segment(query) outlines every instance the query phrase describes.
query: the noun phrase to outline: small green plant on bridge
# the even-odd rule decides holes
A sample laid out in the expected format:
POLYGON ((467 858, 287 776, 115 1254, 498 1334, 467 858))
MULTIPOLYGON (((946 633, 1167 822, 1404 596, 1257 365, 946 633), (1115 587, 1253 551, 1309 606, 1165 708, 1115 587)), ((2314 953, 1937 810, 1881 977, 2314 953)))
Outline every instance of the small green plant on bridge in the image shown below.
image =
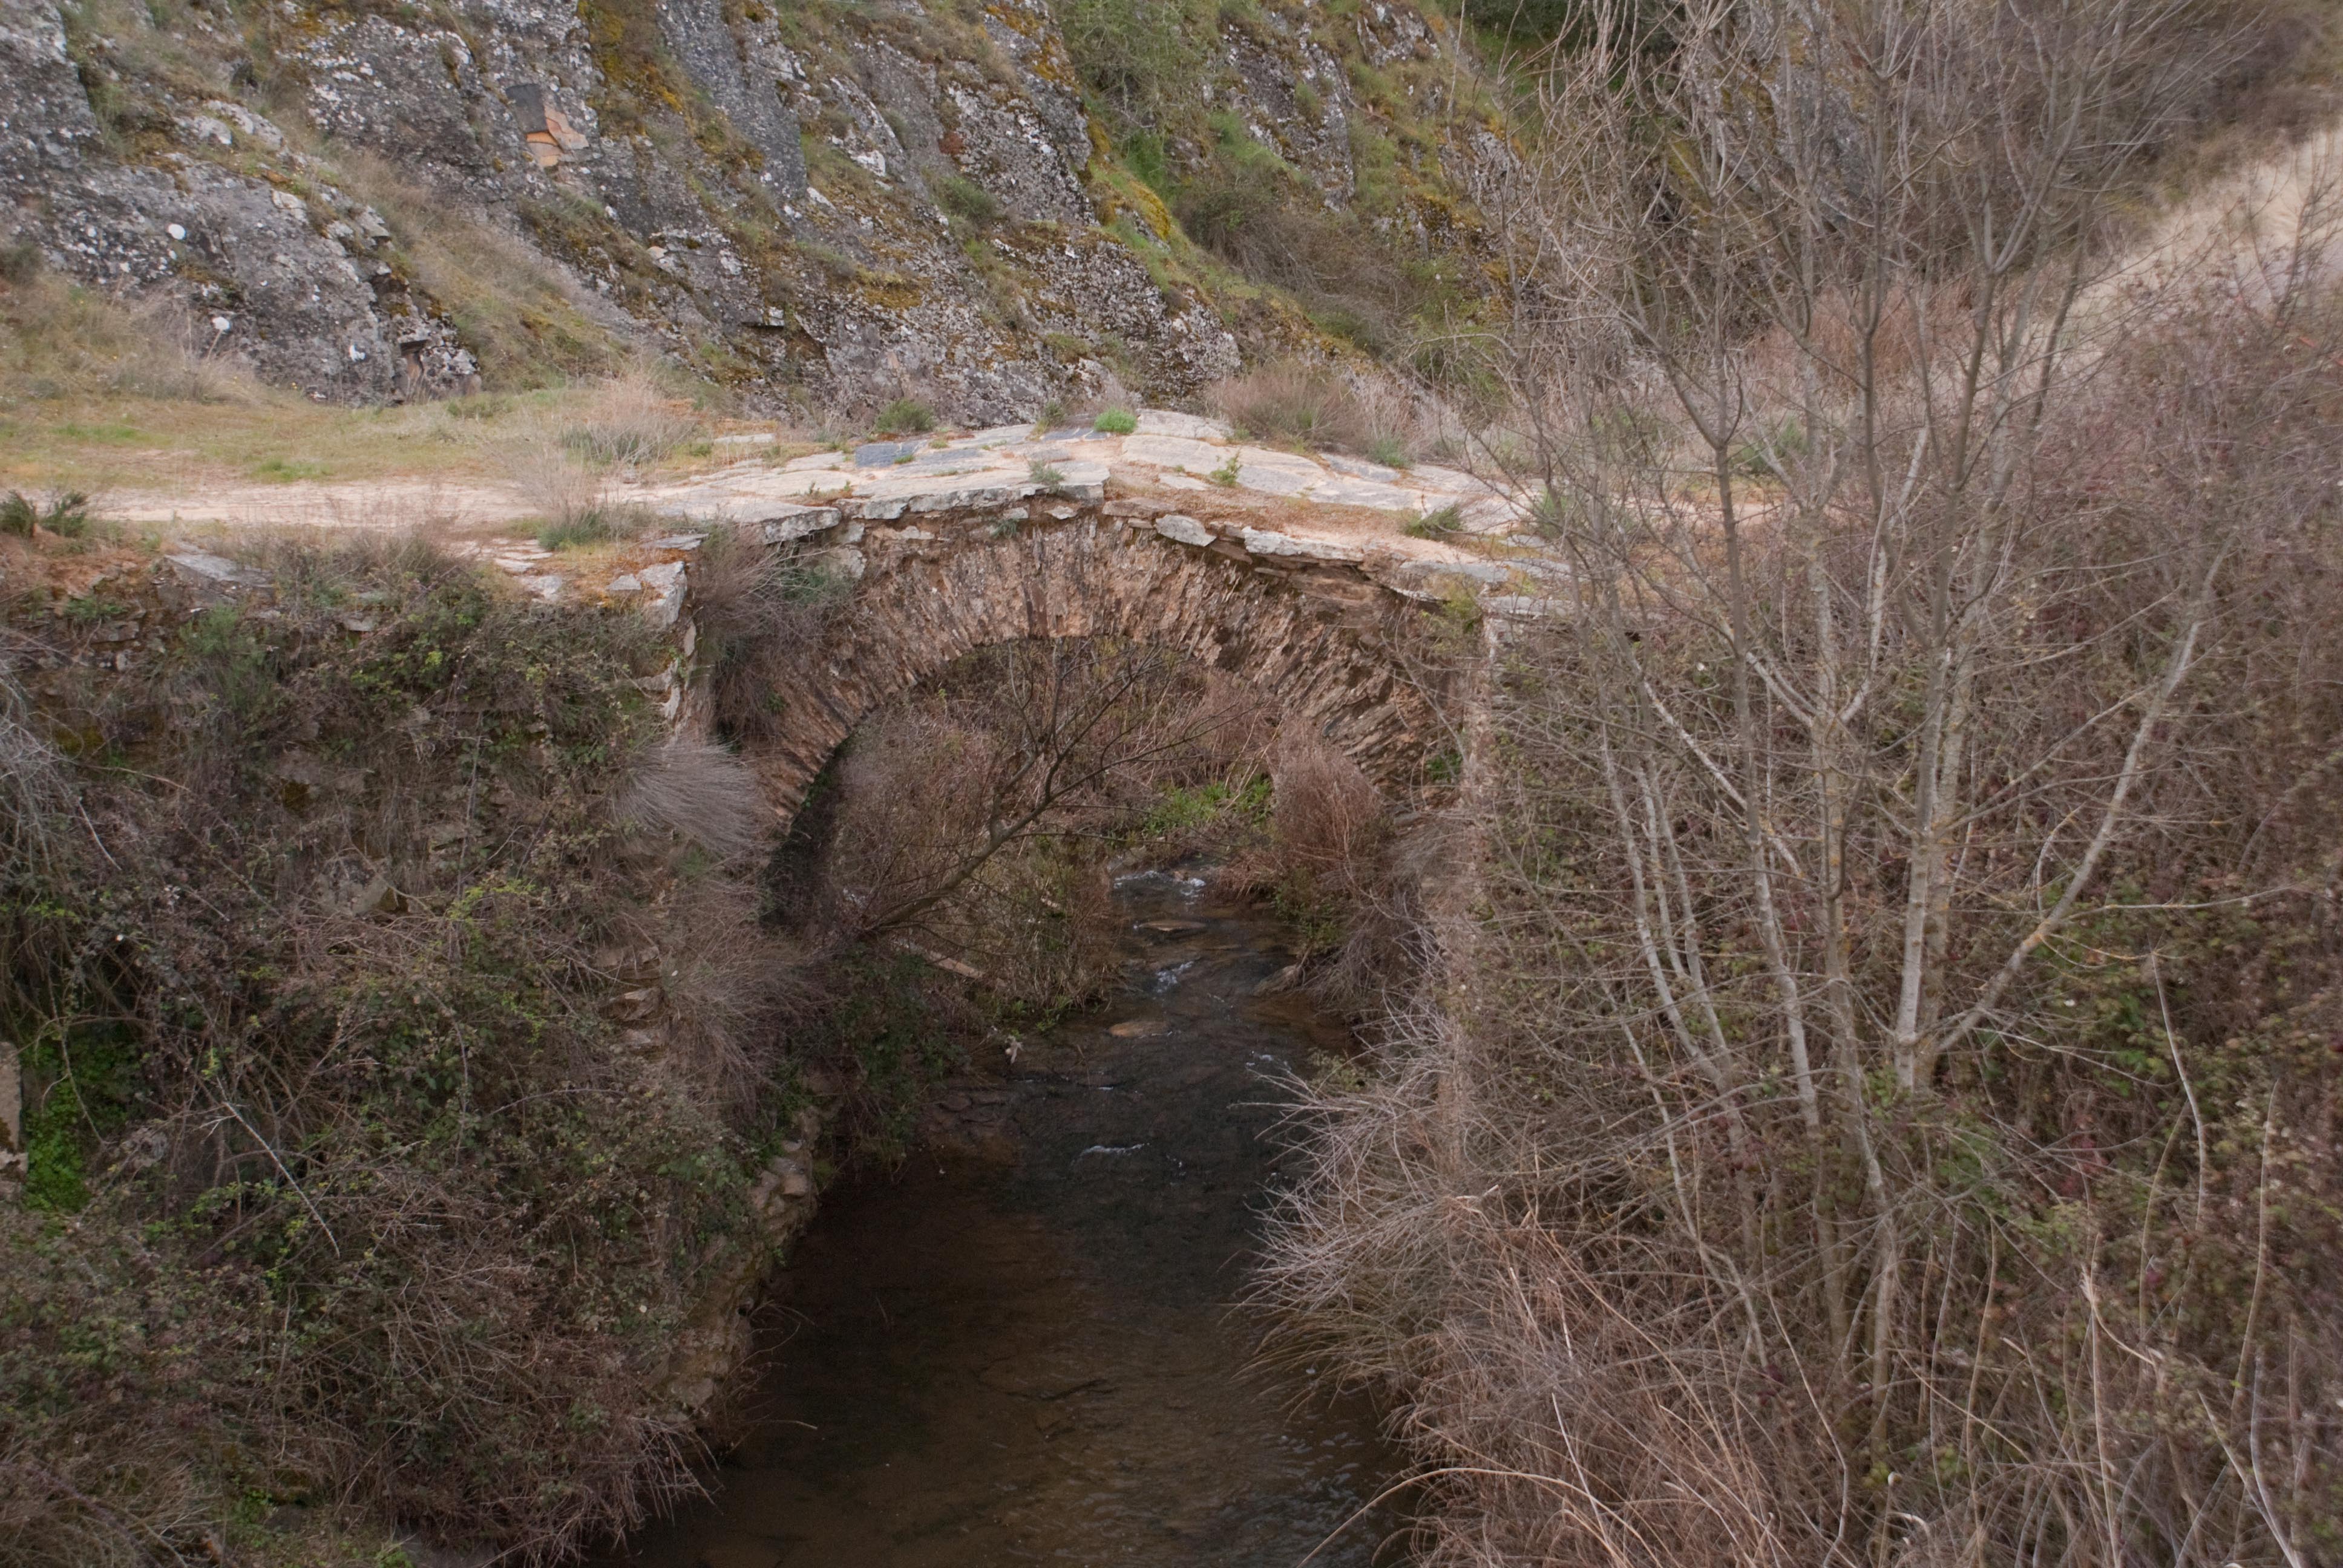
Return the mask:
POLYGON ((1425 539, 1442 539, 1453 537, 1462 531, 1463 520, 1460 504, 1452 503, 1438 509, 1414 517, 1403 525, 1403 532, 1412 538, 1425 539))

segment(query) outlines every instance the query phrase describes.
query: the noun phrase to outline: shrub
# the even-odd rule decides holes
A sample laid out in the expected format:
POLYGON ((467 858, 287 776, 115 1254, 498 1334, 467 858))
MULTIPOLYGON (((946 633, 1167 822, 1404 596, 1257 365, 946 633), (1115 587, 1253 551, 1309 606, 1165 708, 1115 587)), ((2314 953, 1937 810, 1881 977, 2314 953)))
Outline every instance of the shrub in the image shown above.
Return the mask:
POLYGON ((631 375, 611 381, 597 393, 583 418, 562 433, 562 442, 589 466, 603 469, 634 469, 661 461, 699 431, 699 420, 680 400, 672 397, 647 376, 631 375))
POLYGON ((2167 286, 2097 241, 2159 176, 2171 127, 2207 106, 2202 35, 2120 8, 2073 8, 2052 35, 2005 32, 1999 13, 1927 10, 1932 65, 1915 77, 1845 74, 1819 44, 1908 37, 1921 9, 1718 4, 1685 7, 1703 41, 1670 57, 1566 50, 1534 89, 1568 172, 1514 208, 1512 254, 1535 256, 1507 342, 1512 422, 1570 504, 1541 510, 1579 588, 1571 622, 1511 635, 1474 716, 1472 900, 1419 1004, 1397 1011, 1364 1080, 1314 1100, 1305 1172, 1267 1243, 1269 1289, 1312 1333, 1291 1347, 1340 1381, 1409 1391, 1395 1423, 1440 1489, 1419 1547, 1437 1563, 2308 1563, 2343 1538, 2334 1393, 2343 1383, 2333 1060, 2343 1009, 2343 927, 2306 909, 2334 885, 2338 645, 2342 297, 2306 258, 2332 245, 2332 215, 2288 226, 2256 192, 2167 286), (1843 92, 1839 162, 1751 136, 1740 85, 1775 70, 1783 101, 1843 92), (1721 499, 1787 468, 1797 494, 1720 531, 1721 499), (2000 222, 2011 185, 2041 192, 2041 218, 2000 222), (1714 266, 1766 244, 1797 263, 1714 266), (2081 101, 2098 117, 2083 143, 2066 115, 2081 101))
POLYGON ((971 654, 858 731, 837 763, 837 787, 802 905, 836 911, 830 918, 880 942, 904 940, 984 973, 990 987, 1029 1013, 1052 1013, 1088 1000, 1111 981, 1115 967, 1104 910, 1108 859, 1121 833, 1155 804, 1161 789, 1222 776, 1230 769, 1225 739, 1242 733, 1243 700, 1232 701, 1207 670, 1162 650, 1100 638, 1018 643, 971 654))
POLYGON ((1426 539, 1446 538, 1460 532, 1463 526, 1460 505, 1453 503, 1434 511, 1413 518, 1403 526, 1403 531, 1409 537, 1426 539))
MULTIPOLYGON (((630 611, 541 613, 465 567, 399 540, 335 550, 269 546, 278 594, 265 614, 220 606, 187 621, 108 689, 51 688, 38 723, 89 739, 85 761, 43 751, 0 726, 0 1017, 25 1048, 32 1194, 73 1222, 39 1226, 0 1211, 0 1519, 12 1560, 147 1563, 146 1542, 218 1540, 216 1555, 255 1560, 248 1495, 334 1511, 349 1501, 535 1562, 565 1553, 688 1484, 684 1429, 661 1393, 668 1344, 726 1246, 751 1245, 744 1204, 769 1116, 777 951, 740 913, 754 891, 701 864, 742 832, 708 788, 708 759, 659 755, 659 719, 635 684, 665 653, 630 611), (650 1052, 603 1014, 630 985, 675 1018, 677 1050, 650 1052), (361 597, 378 627, 353 641, 340 618, 361 597), (671 824, 689 842, 626 832, 626 822, 671 824)), ((25 711, 9 682, 0 718, 25 711)))
POLYGON ((1779 479, 1786 476, 1787 469, 1808 451, 1810 443, 1803 425, 1793 417, 1759 430, 1735 447, 1732 459, 1735 471, 1746 477, 1779 479))
POLYGON ((1348 447, 1361 439, 1359 402, 1341 378, 1323 367, 1287 358, 1215 384, 1206 394, 1211 404, 1222 417, 1265 441, 1312 447, 1348 447))
POLYGON ((878 434, 896 436, 926 433, 935 428, 936 417, 933 409, 925 402, 908 397, 899 397, 881 407, 874 420, 874 429, 878 434))
POLYGON ((702 658, 708 663, 718 726, 729 738, 750 740, 769 734, 792 684, 794 665, 808 646, 818 641, 850 599, 853 578, 828 565, 820 553, 772 548, 753 535, 728 527, 713 529, 696 554, 692 572, 692 590, 702 658))
POLYGON ((949 175, 938 179, 934 187, 938 202, 949 214, 981 227, 999 222, 1005 210, 999 199, 982 186, 962 176, 949 175))
POLYGON ((1136 416, 1126 408, 1111 407, 1099 413, 1093 423, 1093 429, 1099 432, 1121 436, 1134 434, 1137 428, 1136 416))
POLYGON ((1405 261, 1354 212, 1329 210, 1319 192, 1252 136, 1242 117, 1225 111, 1211 115, 1211 156, 1179 189, 1171 204, 1184 232, 1252 280, 1289 293, 1322 333, 1351 342, 1372 356, 1396 358, 1427 335, 1435 340, 1453 331, 1452 314, 1471 307, 1463 269, 1433 258, 1405 261))
POLYGON ((536 539, 541 548, 556 551, 608 543, 639 537, 647 531, 652 518, 639 508, 601 504, 566 518, 547 523, 537 531, 536 539))
POLYGON ((316 479, 324 477, 327 471, 326 464, 313 459, 270 457, 254 465, 250 472, 254 477, 278 483, 292 483, 316 479))
POLYGON ((1279 728, 1266 756, 1269 833, 1232 856, 1224 877, 1231 887, 1265 896, 1294 930, 1296 960, 1309 984, 1322 995, 1353 1009, 1379 999, 1408 972, 1403 953, 1403 904, 1389 864, 1393 828, 1381 794, 1358 767, 1304 722, 1288 721, 1279 728))
POLYGON ((37 529, 44 529, 65 538, 79 538, 88 530, 90 498, 79 491, 65 492, 55 496, 45 507, 33 501, 20 492, 12 490, 0 503, 0 534, 30 538, 37 529))
POLYGON ((1182 0, 1053 0, 1052 9, 1076 71, 1125 131, 1192 110, 1194 88, 1204 73, 1204 55, 1190 35, 1182 0))
POLYGON ((42 270, 44 260, 43 254, 37 243, 30 239, 0 242, 0 283, 14 287, 22 287, 34 282, 42 270))
POLYGON ((1550 487, 1541 490, 1532 502, 1527 520, 1533 532, 1541 538, 1552 542, 1566 538, 1572 520, 1572 504, 1564 495, 1550 487))

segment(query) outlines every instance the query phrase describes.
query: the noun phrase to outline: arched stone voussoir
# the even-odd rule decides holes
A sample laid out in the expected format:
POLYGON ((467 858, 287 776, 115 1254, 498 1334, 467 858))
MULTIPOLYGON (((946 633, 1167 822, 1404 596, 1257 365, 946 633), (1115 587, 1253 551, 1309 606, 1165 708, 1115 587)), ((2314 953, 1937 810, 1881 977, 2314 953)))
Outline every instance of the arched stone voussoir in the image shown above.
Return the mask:
POLYGON ((868 717, 969 653, 1016 640, 1107 637, 1173 650, 1246 680, 1292 714, 1308 718, 1393 799, 1417 787, 1441 728, 1416 673, 1425 668, 1426 613, 1415 599, 1375 582, 1352 552, 1328 546, 1328 559, 1281 548, 1273 557, 1251 553, 1233 529, 1204 545, 1179 542, 1143 520, 1115 520, 1092 508, 1058 508, 1070 516, 1039 527, 993 512, 919 517, 912 527, 869 526, 851 550, 861 569, 850 607, 804 659, 799 680, 777 692, 777 726, 750 753, 774 809, 786 823, 840 744, 868 717))

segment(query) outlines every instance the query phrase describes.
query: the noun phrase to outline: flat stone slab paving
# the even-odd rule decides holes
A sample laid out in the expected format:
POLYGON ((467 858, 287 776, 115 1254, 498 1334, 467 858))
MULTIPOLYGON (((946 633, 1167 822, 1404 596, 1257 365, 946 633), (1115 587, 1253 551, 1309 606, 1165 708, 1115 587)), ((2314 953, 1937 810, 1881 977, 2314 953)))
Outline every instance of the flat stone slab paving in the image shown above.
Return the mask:
MULTIPOLYGON (((1400 469, 1344 456, 1292 453, 1236 441, 1226 425, 1202 417, 1151 408, 1136 411, 1136 433, 1122 437, 1075 425, 1043 431, 1020 424, 936 438, 877 441, 775 461, 769 455, 779 442, 732 441, 722 449, 736 461, 685 477, 611 484, 609 499, 643 506, 678 523, 757 522, 817 505, 860 517, 868 503, 889 516, 970 503, 950 497, 1017 488, 1026 499, 1068 485, 1071 498, 1096 498, 1095 487, 1112 481, 1137 491, 1208 493, 1224 489, 1280 500, 1354 508, 1387 517, 1391 548, 1402 555, 1432 554, 1402 532, 1409 518, 1455 508, 1464 533, 1495 537, 1518 532, 1523 520, 1517 502, 1460 469, 1428 464, 1400 469)), ((208 519, 236 527, 304 527, 454 533, 542 517, 541 502, 519 485, 488 478, 458 482, 395 478, 377 481, 207 486, 198 495, 177 490, 110 495, 107 511, 126 521, 169 526, 208 519)), ((1360 518, 1329 520, 1345 534, 1356 533, 1360 518)))
MULTIPOLYGON (((775 461, 769 442, 733 442, 739 459, 686 477, 610 484, 608 500, 646 508, 669 525, 592 564, 509 538, 448 538, 449 547, 497 565, 524 590, 548 600, 584 593, 627 599, 669 621, 683 601, 683 564, 713 524, 755 528, 769 544, 816 538, 846 525, 831 541, 841 558, 854 558, 866 524, 890 541, 934 539, 921 523, 942 514, 988 511, 1010 528, 1033 518, 1072 518, 1078 507, 1103 505, 1105 518, 1191 548, 1241 552, 1268 570, 1346 570, 1423 599, 1469 588, 1510 619, 1557 615, 1568 591, 1568 571, 1530 538, 1495 542, 1525 528, 1518 501, 1463 470, 1427 463, 1403 469, 1345 456, 1295 453, 1238 441, 1223 423, 1172 410, 1141 409, 1129 437, 1074 426, 1043 430, 1023 424, 931 438, 881 441, 775 461), (1444 513, 1454 535, 1479 536, 1469 549, 1439 530, 1407 531, 1414 518, 1444 513)), ((226 523, 421 528, 441 536, 536 519, 538 503, 518 485, 476 482, 467 487, 394 480, 374 484, 252 487, 208 495, 200 513, 182 496, 158 496, 112 508, 128 519, 169 522, 208 517, 226 523)), ((200 577, 217 558, 190 548, 173 559, 183 577, 200 577)))
POLYGON ((1513 533, 1522 520, 1517 503, 1468 473, 1433 464, 1403 469, 1340 455, 1313 456, 1236 442, 1228 425, 1202 417, 1152 408, 1137 411, 1135 434, 1120 437, 1081 427, 1001 426, 960 437, 868 442, 851 450, 793 458, 777 466, 754 458, 689 480, 625 487, 624 497, 669 516, 709 521, 750 520, 779 503, 821 504, 875 520, 1058 493, 1075 500, 1094 500, 1111 477, 1152 487, 1200 491, 1220 486, 1273 498, 1362 508, 1408 518, 1456 508, 1464 531, 1487 537, 1513 533))

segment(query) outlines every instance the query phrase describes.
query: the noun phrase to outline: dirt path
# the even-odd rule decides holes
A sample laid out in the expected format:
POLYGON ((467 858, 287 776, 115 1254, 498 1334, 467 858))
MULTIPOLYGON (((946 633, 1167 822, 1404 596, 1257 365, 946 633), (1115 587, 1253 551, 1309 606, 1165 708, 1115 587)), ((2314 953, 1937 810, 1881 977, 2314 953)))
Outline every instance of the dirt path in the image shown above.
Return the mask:
POLYGON ((539 515, 518 487, 508 484, 411 479, 391 479, 330 483, 309 481, 279 484, 212 485, 184 490, 123 489, 100 498, 104 513, 126 523, 146 526, 224 525, 234 528, 314 528, 332 530, 420 531, 438 536, 494 530, 539 515))

